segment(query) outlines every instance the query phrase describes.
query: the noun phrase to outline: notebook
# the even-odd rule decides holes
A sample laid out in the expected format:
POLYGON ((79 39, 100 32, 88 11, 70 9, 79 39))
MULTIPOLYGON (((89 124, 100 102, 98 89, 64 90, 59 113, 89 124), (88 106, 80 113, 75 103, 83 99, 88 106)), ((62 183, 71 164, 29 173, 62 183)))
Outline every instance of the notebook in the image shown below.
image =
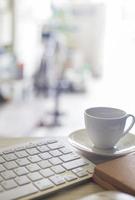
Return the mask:
POLYGON ((119 190, 130 194, 135 195, 135 153, 133 153, 122 157, 105 162, 101 164, 97 164, 94 171, 93 180, 98 184, 107 189, 114 190, 119 190))

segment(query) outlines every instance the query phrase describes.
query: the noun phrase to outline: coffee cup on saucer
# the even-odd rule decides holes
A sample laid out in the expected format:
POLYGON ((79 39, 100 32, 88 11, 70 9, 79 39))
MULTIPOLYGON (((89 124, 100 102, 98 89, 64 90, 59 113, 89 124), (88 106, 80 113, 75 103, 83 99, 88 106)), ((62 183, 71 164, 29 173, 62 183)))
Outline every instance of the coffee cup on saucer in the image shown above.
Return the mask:
POLYGON ((86 109, 84 113, 85 125, 87 133, 93 143, 93 144, 95 148, 106 149, 113 149, 119 140, 124 136, 129 133, 130 130, 133 126, 135 122, 135 118, 132 114, 128 114, 123 110, 115 108, 107 107, 94 107, 86 109), (131 121, 129 126, 127 127, 126 123, 128 118, 131 118, 131 121))

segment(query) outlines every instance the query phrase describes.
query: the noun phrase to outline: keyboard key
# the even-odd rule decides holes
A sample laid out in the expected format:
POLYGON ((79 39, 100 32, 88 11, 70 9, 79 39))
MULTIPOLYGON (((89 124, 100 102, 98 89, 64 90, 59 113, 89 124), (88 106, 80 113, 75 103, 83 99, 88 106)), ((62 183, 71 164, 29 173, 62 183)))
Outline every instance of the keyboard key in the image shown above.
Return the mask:
POLYGON ((81 171, 75 174, 79 177, 83 177, 88 175, 88 172, 84 171, 81 171))
POLYGON ((8 149, 6 150, 2 153, 7 154, 12 153, 16 150, 12 149, 8 149))
POLYGON ((50 151, 50 154, 55 157, 62 155, 62 154, 63 153, 58 150, 52 150, 54 151, 50 151))
POLYGON ((73 154, 68 154, 61 156, 60 157, 61 160, 65 162, 73 160, 80 158, 80 156, 76 154, 71 153, 73 154))
POLYGON ((17 185, 15 181, 13 180, 7 180, 9 181, 4 181, 1 183, 3 187, 7 190, 12 189, 16 187, 17 187, 17 185))
POLYGON ((26 158, 22 158, 15 161, 17 162, 19 166, 24 166, 29 164, 31 162, 26 158))
POLYGON ((15 148, 15 151, 18 151, 25 150, 25 147, 23 146, 19 146, 15 148))
POLYGON ((16 168, 18 166, 16 162, 14 161, 9 161, 11 162, 7 162, 3 164, 4 166, 4 168, 5 166, 7 170, 8 168, 8 170, 16 168))
POLYGON ((30 180, 25 176, 19 176, 21 177, 16 177, 15 180, 20 186, 23 185, 28 184, 26 183, 30 183, 30 180))
POLYGON ((58 176, 60 175, 57 175, 50 177, 50 180, 56 185, 64 184, 65 182, 65 181, 64 177, 58 176))
POLYGON ((5 171, 5 167, 1 164, 0 165, 0 173, 4 171, 5 171))
POLYGON ((64 147, 65 148, 61 148, 60 150, 63 154, 67 154, 73 152, 69 149, 64 147))
POLYGON ((10 161, 15 160, 17 159, 16 155, 12 153, 7 154, 3 155, 3 156, 6 161, 10 161))
POLYGON ((44 169, 39 172, 46 178, 51 176, 55 174, 54 173, 51 169, 47 168, 48 169, 44 169))
POLYGON ((34 164, 31 164, 26 166, 27 168, 30 172, 34 172, 40 170, 39 164, 38 166, 35 162, 34 164))
POLYGON ((48 144, 57 143, 57 140, 53 139, 51 139, 47 140, 47 142, 48 144))
POLYGON ((50 153, 46 152, 44 153, 42 153, 38 155, 42 158, 41 159, 45 160, 51 158, 52 156, 50 153))
POLYGON ((93 174, 94 170, 94 166, 92 166, 87 170, 89 174, 93 174))
POLYGON ((27 149, 27 152, 31 155, 35 155, 39 153, 39 151, 35 148, 29 148, 31 149, 27 149))
POLYGON ((64 177, 67 181, 71 181, 77 179, 77 176, 74 174, 67 174, 69 175, 65 175, 64 177))
POLYGON ((52 165, 48 160, 43 160, 39 162, 38 161, 38 165, 43 169, 53 166, 52 165))
POLYGON ((19 176, 28 174, 30 172, 24 167, 20 167, 16 169, 14 169, 14 172, 19 176))
POLYGON ((0 199, 3 200, 10 200, 21 198, 31 194, 33 194, 39 191, 38 190, 33 184, 28 184, 26 185, 12 189, 8 191, 1 193, 0 194, 0 199))
POLYGON ((38 141, 37 146, 43 146, 48 144, 48 142, 44 140, 44 141, 39 142, 38 141))
POLYGON ((41 158, 37 155, 33 155, 35 156, 29 156, 28 159, 33 163, 35 163, 41 161, 41 158))
POLYGON ((24 151, 19 151, 15 153, 18 158, 23 158, 28 156, 28 153, 27 152, 23 150, 24 151))
POLYGON ((2 156, 0 156, 0 164, 1 164, 5 162, 5 158, 4 160, 2 156))
POLYGON ((37 144, 32 143, 29 143, 24 147, 29 149, 37 146, 35 145, 37 144))
POLYGON ((35 184, 39 190, 45 190, 53 187, 54 185, 51 181, 47 179, 45 179, 35 182, 35 184))
POLYGON ((62 173, 66 171, 61 165, 57 165, 51 168, 56 174, 58 174, 62 173))
POLYGON ((32 172, 34 173, 29 173, 28 176, 31 181, 35 181, 39 180, 43 178, 39 172, 32 172))
POLYGON ((75 168, 83 166, 88 164, 88 162, 86 160, 82 159, 78 159, 73 161, 67 162, 62 164, 65 169, 70 170, 74 169, 75 168))
POLYGON ((83 167, 79 167, 72 170, 73 173, 77 173, 83 171, 83 167))
POLYGON ((80 176, 80 178, 88 175, 88 171, 83 169, 82 167, 78 167, 80 168, 73 169, 72 172, 76 174, 79 178, 80 176))
POLYGON ((57 165, 62 163, 62 159, 61 161, 58 157, 55 157, 48 160, 54 165, 57 165))
POLYGON ((38 146, 37 149, 41 152, 45 152, 49 151, 49 148, 46 146, 38 146))
POLYGON ((58 143, 54 143, 52 144, 48 144, 48 147, 52 150, 58 149, 63 147, 63 145, 58 143))
POLYGON ((1 173, 2 177, 6 180, 11 179, 16 177, 16 175, 13 171, 9 170, 11 171, 3 171, 5 172, 1 173))

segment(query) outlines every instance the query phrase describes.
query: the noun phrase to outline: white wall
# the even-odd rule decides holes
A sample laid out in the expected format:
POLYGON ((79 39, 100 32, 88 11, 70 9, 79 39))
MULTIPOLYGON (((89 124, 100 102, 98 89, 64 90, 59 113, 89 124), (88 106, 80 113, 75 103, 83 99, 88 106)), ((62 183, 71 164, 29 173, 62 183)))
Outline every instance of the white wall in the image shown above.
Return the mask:
POLYGON ((86 63, 89 64, 93 75, 98 76, 102 75, 103 61, 103 57, 104 41, 104 37, 106 22, 106 4, 103 2, 97 2, 92 1, 88 3, 89 2, 85 1, 82 3, 77 5, 73 8, 77 14, 74 15, 75 19, 75 23, 78 28, 78 32, 75 34, 78 45, 78 47, 82 50, 84 57, 86 63))
POLYGON ((50 0, 45 1, 43 0, 16 0, 16 47, 16 51, 18 58, 20 62, 24 63, 25 71, 25 76, 31 76, 38 64, 38 62, 37 61, 41 53, 41 45, 40 41, 41 37, 41 28, 43 23, 49 18, 51 14, 50 5, 50 0))

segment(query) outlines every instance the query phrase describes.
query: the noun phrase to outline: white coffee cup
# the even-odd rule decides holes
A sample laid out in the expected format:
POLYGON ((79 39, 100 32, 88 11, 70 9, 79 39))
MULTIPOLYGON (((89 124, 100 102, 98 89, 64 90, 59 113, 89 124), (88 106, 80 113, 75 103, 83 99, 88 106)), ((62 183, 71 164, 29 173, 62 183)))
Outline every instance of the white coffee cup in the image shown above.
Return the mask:
POLYGON ((135 118, 133 115, 129 114, 128 114, 124 111, 120 109, 108 107, 92 107, 94 108, 90 108, 86 109, 84 114, 86 131, 94 145, 94 147, 99 148, 106 149, 110 148, 114 148, 116 144, 122 137, 126 135, 133 126, 135 122, 135 118), (126 122, 128 118, 130 118, 132 119, 130 124, 128 128, 127 129, 126 126, 126 122))

